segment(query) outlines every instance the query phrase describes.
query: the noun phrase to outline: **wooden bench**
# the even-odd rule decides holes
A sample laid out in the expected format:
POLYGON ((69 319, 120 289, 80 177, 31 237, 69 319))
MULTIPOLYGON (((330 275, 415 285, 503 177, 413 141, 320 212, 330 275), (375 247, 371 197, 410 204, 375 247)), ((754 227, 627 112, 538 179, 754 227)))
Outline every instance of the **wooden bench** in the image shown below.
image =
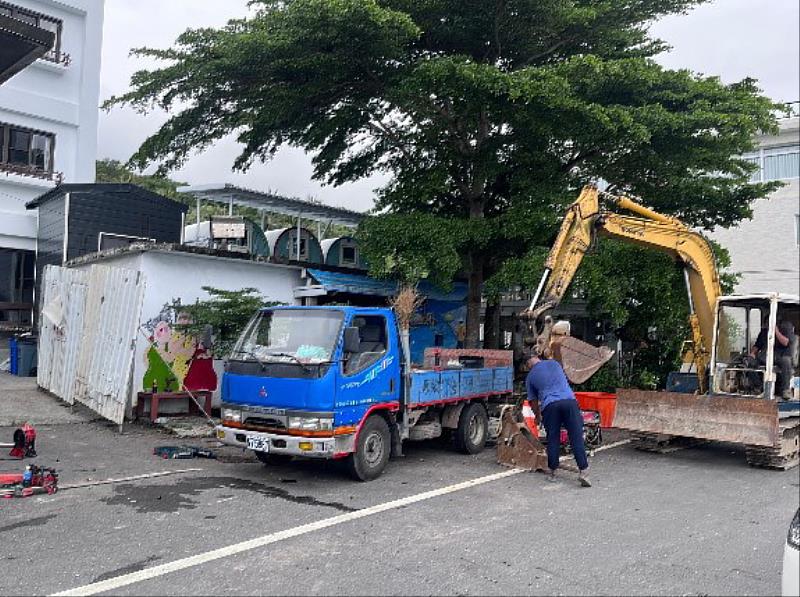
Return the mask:
MULTIPOLYGON (((164 401, 170 400, 183 399, 188 400, 188 416, 200 416, 201 414, 199 407, 188 392, 139 392, 136 409, 136 418, 144 416, 145 399, 150 401, 150 410, 149 417, 152 423, 158 418, 159 404, 164 401)), ((200 390, 192 392, 196 400, 204 400, 204 405, 203 409, 206 414, 210 415, 212 399, 212 391, 200 390)))

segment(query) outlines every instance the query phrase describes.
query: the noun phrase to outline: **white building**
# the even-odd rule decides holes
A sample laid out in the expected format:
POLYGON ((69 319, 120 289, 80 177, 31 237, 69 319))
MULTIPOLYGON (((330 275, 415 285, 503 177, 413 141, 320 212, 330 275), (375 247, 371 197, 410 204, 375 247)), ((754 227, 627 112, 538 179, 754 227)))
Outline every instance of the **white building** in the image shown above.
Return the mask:
POLYGON ((756 201, 753 206, 753 218, 728 229, 718 229, 710 236, 729 250, 732 261, 731 270, 742 274, 736 292, 741 294, 774 291, 797 294, 800 290, 800 118, 794 116, 780 120, 780 129, 778 135, 764 135, 758 138, 759 150, 744 157, 760 166, 751 179, 755 181, 782 181, 785 185, 765 199, 756 201))
POLYGON ((96 153, 103 12, 103 0, 0 0, 0 14, 55 32, 55 44, 52 50, 0 85, 0 329, 30 321, 37 228, 37 214, 25 209, 25 203, 40 195, 59 182, 94 182, 96 153))

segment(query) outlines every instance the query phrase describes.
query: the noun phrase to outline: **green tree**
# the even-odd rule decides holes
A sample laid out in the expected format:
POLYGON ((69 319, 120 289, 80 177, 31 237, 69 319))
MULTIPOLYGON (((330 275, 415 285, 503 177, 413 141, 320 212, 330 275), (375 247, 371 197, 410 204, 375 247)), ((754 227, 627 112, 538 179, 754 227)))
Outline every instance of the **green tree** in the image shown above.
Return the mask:
POLYGON ((648 35, 648 25, 662 16, 685 12, 703 0, 259 0, 255 14, 217 29, 187 30, 170 49, 139 49, 136 54, 164 61, 165 67, 135 73, 129 93, 110 99, 105 106, 129 104, 144 112, 153 107, 174 111, 170 119, 138 149, 131 162, 139 169, 156 162, 162 174, 182 164, 189 155, 234 132, 244 148, 233 166, 246 169, 253 161, 267 159, 286 143, 312 152, 316 177, 336 185, 382 171, 390 174, 390 181, 378 192, 377 209, 395 223, 398 238, 409 230, 401 215, 427 214, 455 224, 456 234, 442 237, 443 252, 458 254, 469 282, 467 345, 477 344, 482 284, 508 259, 523 255, 535 244, 546 244, 563 207, 586 181, 603 177, 614 188, 646 197, 651 207, 699 226, 730 225, 750 214, 750 203, 772 187, 747 182, 752 166, 735 156, 751 149, 754 132, 774 130, 774 104, 760 94, 752 79, 725 86, 717 78, 664 69, 651 58, 667 47, 648 35))
POLYGON ((215 358, 225 358, 229 354, 242 331, 259 308, 281 304, 274 302, 266 302, 255 288, 245 288, 235 291, 230 291, 203 285, 202 289, 209 295, 209 299, 199 300, 192 304, 174 306, 175 310, 189 315, 191 323, 175 326, 179 329, 187 333, 202 337, 209 325, 213 334, 213 347, 215 358))

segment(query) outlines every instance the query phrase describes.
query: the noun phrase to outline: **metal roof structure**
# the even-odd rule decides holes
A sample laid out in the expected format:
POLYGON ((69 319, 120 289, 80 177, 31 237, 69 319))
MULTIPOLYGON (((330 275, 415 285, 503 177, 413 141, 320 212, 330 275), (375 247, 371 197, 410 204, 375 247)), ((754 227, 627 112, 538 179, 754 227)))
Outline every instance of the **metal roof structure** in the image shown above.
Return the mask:
MULTIPOLYGON (((295 297, 316 296, 339 293, 388 297, 395 296, 401 287, 396 281, 374 279, 365 274, 346 273, 309 268, 307 271, 316 283, 295 289, 295 297)), ((421 294, 427 299, 450 302, 460 302, 466 299, 467 293, 467 285, 463 282, 458 281, 453 284, 453 288, 449 291, 442 290, 427 281, 422 281, 418 287, 421 294)))
POLYGON ((178 188, 178 192, 188 194, 199 200, 210 201, 229 205, 229 213, 232 213, 234 205, 246 206, 267 212, 280 214, 315 221, 353 227, 357 227, 360 221, 364 218, 364 214, 354 211, 342 208, 328 206, 299 199, 286 197, 267 192, 256 191, 239 187, 229 184, 190 185, 178 188))
POLYGON ((5 15, 0 15, 0 85, 14 75, 45 54, 53 47, 55 36, 53 32, 5 15))

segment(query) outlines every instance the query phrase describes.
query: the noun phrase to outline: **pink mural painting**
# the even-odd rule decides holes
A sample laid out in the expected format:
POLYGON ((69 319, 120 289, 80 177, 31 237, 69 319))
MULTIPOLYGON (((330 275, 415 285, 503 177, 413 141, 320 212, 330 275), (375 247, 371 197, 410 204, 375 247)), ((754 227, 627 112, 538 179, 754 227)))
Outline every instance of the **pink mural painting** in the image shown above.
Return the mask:
POLYGON ((193 391, 206 390, 213 391, 217 389, 218 379, 213 367, 210 333, 206 333, 202 339, 192 334, 186 333, 181 327, 192 323, 190 316, 184 312, 179 312, 172 322, 173 309, 165 308, 160 314, 145 325, 151 332, 149 337, 150 343, 143 355, 148 366, 142 381, 142 386, 145 391, 167 392, 188 390, 193 391))

